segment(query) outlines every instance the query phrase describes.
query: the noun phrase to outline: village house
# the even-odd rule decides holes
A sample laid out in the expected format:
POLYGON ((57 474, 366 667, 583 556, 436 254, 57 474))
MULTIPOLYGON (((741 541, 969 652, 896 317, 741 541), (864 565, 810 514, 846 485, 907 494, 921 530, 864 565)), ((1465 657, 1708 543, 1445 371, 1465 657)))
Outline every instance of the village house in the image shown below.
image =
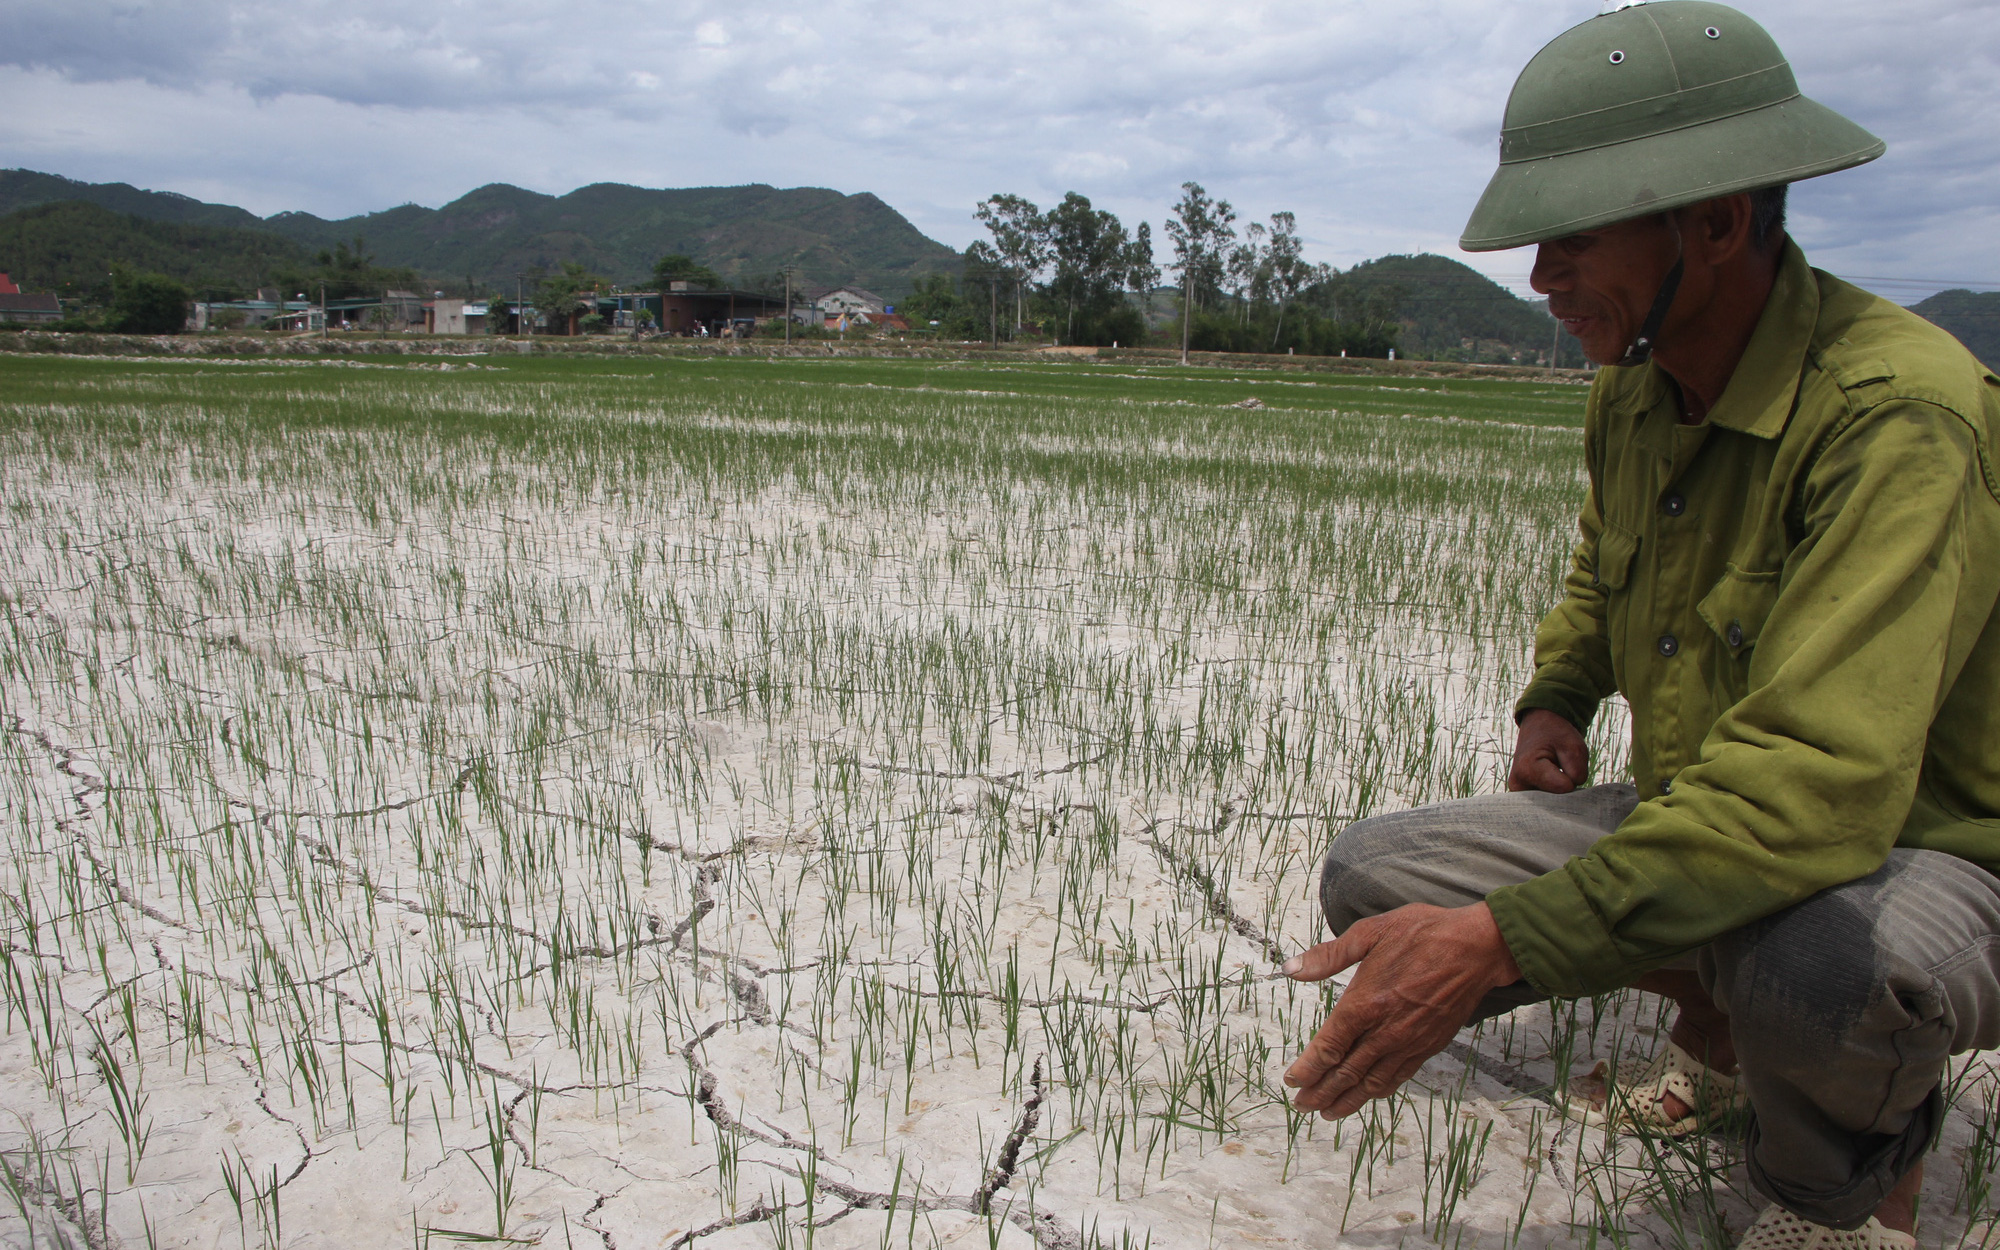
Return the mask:
POLYGON ((445 335, 478 335, 487 333, 489 307, 487 303, 454 299, 438 298, 424 304, 425 316, 424 329, 426 333, 445 335))
MULTIPOLYGON (((411 291, 387 290, 380 296, 359 296, 326 300, 323 304, 300 293, 284 299, 276 288, 259 288, 254 299, 194 302, 187 326, 193 331, 257 328, 275 322, 279 328, 303 331, 323 328, 404 331, 428 331, 432 315, 429 304, 411 291)), ((461 303, 463 329, 434 331, 442 333, 484 333, 484 305, 461 303)))
POLYGON ((427 319, 422 298, 417 292, 391 289, 384 292, 382 303, 383 315, 389 329, 408 330, 425 324, 427 319))
POLYGON ((674 282, 664 292, 643 292, 600 298, 600 310, 610 321, 622 309, 630 318, 643 308, 654 313, 654 325, 666 334, 720 336, 727 333, 746 337, 760 321, 783 314, 784 299, 757 292, 728 289, 703 289, 686 282, 674 282))
POLYGON ((318 328, 320 311, 317 304, 305 299, 279 300, 268 290, 260 291, 257 299, 223 301, 196 301, 191 307, 187 328, 192 331, 243 329, 259 327, 274 321, 292 329, 318 328))
POLYGON ((893 311, 881 297, 872 292, 856 287, 838 287, 812 297, 812 304, 825 319, 831 320, 858 313, 873 316, 893 311))
POLYGON ((879 332, 906 333, 912 328, 906 318, 891 311, 853 311, 825 316, 823 323, 826 330, 833 332, 846 332, 850 330, 871 330, 879 332))
POLYGON ((63 314, 58 297, 51 293, 23 293, 8 274, 0 271, 0 322, 42 324, 60 320, 63 314))

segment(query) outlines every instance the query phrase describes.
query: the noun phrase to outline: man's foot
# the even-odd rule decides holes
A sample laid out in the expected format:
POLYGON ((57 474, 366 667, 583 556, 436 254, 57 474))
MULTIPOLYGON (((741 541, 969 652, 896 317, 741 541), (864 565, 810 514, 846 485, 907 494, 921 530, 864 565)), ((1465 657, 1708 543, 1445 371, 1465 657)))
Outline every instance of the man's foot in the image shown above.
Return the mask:
POLYGON ((1764 1211, 1738 1243, 1737 1250, 1914 1250, 1916 1239, 1910 1233, 1889 1228, 1877 1218, 1872 1217, 1858 1229, 1840 1230, 1810 1222, 1776 1205, 1764 1211))
POLYGON ((1566 1112, 1586 1123, 1650 1135, 1680 1137, 1715 1126, 1748 1109, 1748 1098, 1732 1076, 1705 1065, 1671 1040, 1646 1068, 1637 1071, 1613 1069, 1605 1062, 1571 1084, 1566 1112))

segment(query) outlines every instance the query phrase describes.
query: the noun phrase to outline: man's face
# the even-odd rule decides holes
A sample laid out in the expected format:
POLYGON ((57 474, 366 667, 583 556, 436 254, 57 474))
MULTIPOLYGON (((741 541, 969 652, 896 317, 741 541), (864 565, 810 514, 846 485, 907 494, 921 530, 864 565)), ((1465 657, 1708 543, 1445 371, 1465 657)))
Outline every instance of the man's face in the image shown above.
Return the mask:
POLYGON ((1674 234, 1665 215, 1654 215, 1540 244, 1530 280, 1533 289, 1549 297, 1549 310, 1580 343, 1588 360, 1607 365, 1621 358, 1637 335, 1665 277, 1679 254, 1674 234))

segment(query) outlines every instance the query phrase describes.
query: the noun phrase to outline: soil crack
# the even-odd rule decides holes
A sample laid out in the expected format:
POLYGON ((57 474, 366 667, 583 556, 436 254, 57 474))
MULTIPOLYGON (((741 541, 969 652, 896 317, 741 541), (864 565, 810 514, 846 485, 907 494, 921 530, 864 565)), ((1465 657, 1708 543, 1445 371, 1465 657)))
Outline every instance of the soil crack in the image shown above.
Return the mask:
POLYGON ((974 1196, 975 1211, 981 1214, 989 1214, 994 1194, 1011 1183, 1018 1165, 1020 1149, 1033 1132, 1038 1122, 1045 1091, 1044 1080, 1044 1057, 1037 1056, 1032 1069, 1029 1095, 1023 1105, 1022 1113, 1013 1130, 1004 1142, 994 1165, 974 1196))

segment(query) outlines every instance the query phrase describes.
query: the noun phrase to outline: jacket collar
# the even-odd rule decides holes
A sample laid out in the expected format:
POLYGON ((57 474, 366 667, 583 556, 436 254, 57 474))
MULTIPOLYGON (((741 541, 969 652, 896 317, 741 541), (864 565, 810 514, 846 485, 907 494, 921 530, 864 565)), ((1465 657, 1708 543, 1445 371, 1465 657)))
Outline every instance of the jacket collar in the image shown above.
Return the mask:
MULTIPOLYGON (((1788 238, 1785 242, 1775 283, 1747 348, 1720 400, 1707 416, 1707 423, 1765 439, 1778 438, 1788 423, 1820 311, 1819 287, 1802 251, 1788 238)), ((1636 418, 1651 411, 1667 398, 1669 381, 1657 363, 1649 363, 1613 406, 1636 418)))
POLYGON ((1767 440, 1780 436, 1790 418, 1820 309, 1819 287, 1801 249, 1787 237, 1774 286, 1753 336, 1725 391, 1706 419, 1711 423, 1767 440))

